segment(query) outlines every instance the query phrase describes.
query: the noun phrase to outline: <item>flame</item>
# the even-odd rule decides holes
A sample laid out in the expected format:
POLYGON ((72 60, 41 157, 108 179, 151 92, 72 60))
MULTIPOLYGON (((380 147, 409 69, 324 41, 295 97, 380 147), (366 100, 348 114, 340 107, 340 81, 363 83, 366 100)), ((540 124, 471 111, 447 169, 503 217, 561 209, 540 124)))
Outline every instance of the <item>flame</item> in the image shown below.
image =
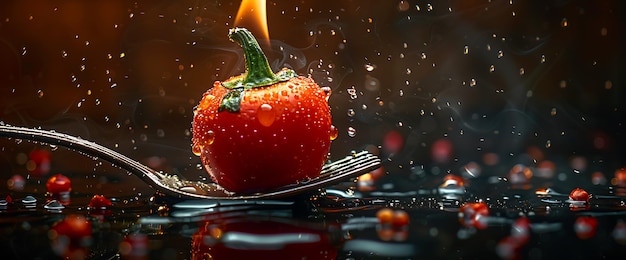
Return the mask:
POLYGON ((234 25, 237 27, 244 27, 251 31, 260 42, 262 41, 269 45, 269 33, 267 23, 266 0, 243 0, 239 8, 235 21, 234 25))

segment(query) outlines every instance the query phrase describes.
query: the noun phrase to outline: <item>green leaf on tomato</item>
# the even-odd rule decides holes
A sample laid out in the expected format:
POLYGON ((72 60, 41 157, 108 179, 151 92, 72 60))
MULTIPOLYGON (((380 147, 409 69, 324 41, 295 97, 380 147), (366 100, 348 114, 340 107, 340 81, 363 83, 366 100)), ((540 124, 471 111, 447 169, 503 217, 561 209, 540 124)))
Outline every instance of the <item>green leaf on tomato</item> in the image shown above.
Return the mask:
POLYGON ((233 89, 226 94, 222 100, 218 109, 218 113, 225 110, 229 112, 239 112, 240 108, 241 99, 243 98, 244 93, 244 89, 242 88, 235 88, 237 89, 233 89))

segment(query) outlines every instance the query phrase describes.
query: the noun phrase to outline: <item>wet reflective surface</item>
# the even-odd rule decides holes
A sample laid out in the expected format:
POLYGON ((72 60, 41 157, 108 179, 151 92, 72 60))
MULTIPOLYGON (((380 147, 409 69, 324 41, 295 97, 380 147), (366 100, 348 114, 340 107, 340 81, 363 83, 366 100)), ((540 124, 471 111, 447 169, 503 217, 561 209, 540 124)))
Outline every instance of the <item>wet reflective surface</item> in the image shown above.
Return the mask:
MULTIPOLYGON (((617 1, 564 1, 533 3, 510 1, 380 1, 369 4, 347 1, 303 1, 296 3, 267 1, 270 41, 263 46, 274 69, 286 66, 333 90, 329 100, 337 135, 331 146, 331 160, 337 160, 354 151, 368 150, 383 159, 383 168, 325 190, 284 200, 188 201, 159 196, 139 179, 106 162, 63 148, 20 140, 0 139, 0 247, 3 259, 64 258, 119 259, 210 259, 262 257, 324 259, 375 259, 380 258, 471 259, 622 258, 626 253, 626 172, 623 105, 625 57, 624 3, 617 1)), ((243 66, 242 54, 225 36, 233 25, 239 2, 218 1, 41 3, 2 1, 0 11, 0 122, 27 127, 51 129, 97 142, 159 170, 178 174, 192 180, 209 180, 190 147, 192 110, 211 83, 241 73, 243 66)))

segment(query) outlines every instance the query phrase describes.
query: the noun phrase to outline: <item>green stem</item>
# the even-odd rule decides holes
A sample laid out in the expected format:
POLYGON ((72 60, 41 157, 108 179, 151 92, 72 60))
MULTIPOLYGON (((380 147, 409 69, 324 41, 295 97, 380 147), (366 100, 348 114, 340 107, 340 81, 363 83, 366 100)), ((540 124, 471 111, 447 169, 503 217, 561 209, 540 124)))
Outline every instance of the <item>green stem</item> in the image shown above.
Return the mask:
POLYGON ((238 112, 240 108, 240 102, 245 93, 245 90, 258 87, 268 86, 282 81, 286 81, 296 76, 295 71, 284 69, 277 73, 273 73, 267 59, 254 36, 246 28, 234 28, 229 31, 229 36, 230 40, 239 44, 244 49, 244 57, 246 64, 245 72, 239 77, 235 77, 229 80, 222 82, 222 85, 231 91, 223 97, 218 110, 221 111, 225 110, 231 112, 238 112))
POLYGON ((278 82, 287 80, 294 75, 283 75, 284 73, 278 75, 272 72, 271 68, 267 59, 257 41, 254 37, 251 32, 244 28, 234 28, 229 31, 229 36, 230 40, 239 44, 244 49, 244 57, 246 64, 246 68, 242 79, 240 78, 234 80, 223 82, 224 86, 231 89, 243 87, 245 89, 265 86, 273 84, 278 82))

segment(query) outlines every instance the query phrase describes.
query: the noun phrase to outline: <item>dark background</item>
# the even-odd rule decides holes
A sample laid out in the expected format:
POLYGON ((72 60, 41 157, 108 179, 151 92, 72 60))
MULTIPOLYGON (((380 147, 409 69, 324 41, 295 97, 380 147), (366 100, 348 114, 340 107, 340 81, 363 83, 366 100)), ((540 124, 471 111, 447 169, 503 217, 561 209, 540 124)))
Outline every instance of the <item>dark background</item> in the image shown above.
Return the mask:
MULTIPOLYGON (((389 172, 431 167, 455 173, 460 166, 473 161, 483 164, 484 154, 496 155, 506 172, 516 161, 532 165, 546 158, 562 164, 566 173, 572 158, 582 158, 588 164, 579 172, 586 176, 598 169, 609 175, 624 165, 625 139, 625 40, 624 3, 620 1, 267 1, 271 46, 263 45, 274 68, 291 67, 301 74, 310 74, 319 84, 334 89, 330 101, 334 123, 341 133, 332 145, 331 158, 341 158, 353 150, 369 149, 386 158, 389 172), (432 144, 441 138, 453 144, 449 156, 442 161, 432 160, 432 144), (391 130, 401 135, 400 139, 388 137, 391 130)), ((190 148, 190 130, 193 108, 203 93, 216 80, 223 80, 243 70, 241 50, 226 38, 227 30, 233 26, 239 1, 1 1, 0 6, 0 120, 8 124, 57 130, 98 142, 144 162, 151 158, 151 166, 195 176, 203 175, 190 148)), ((23 171, 11 152, 2 155, 3 170, 13 172, 23 171)), ((53 170, 62 169, 63 159, 53 161, 53 170)))

